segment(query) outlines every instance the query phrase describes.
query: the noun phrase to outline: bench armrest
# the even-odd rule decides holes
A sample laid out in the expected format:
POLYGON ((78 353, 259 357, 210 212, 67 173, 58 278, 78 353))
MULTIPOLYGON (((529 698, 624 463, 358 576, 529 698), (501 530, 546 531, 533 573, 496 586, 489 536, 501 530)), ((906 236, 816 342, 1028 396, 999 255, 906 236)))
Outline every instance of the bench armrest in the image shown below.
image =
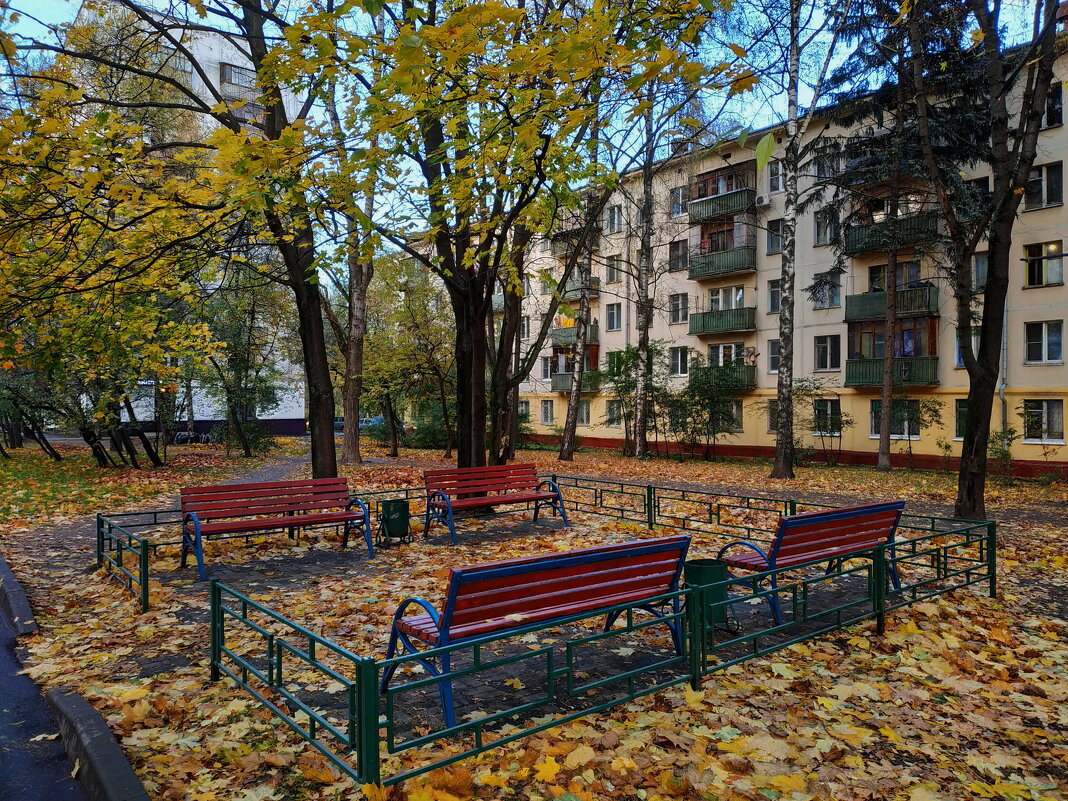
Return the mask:
POLYGON ((437 610, 427 601, 421 597, 415 596, 406 599, 399 605, 394 615, 394 623, 402 619, 406 610, 410 605, 415 604, 423 608, 430 616, 436 626, 440 626, 440 616, 437 610))
POLYGON ((558 485, 553 481, 549 479, 543 479, 537 486, 536 490, 539 491, 546 486, 555 492, 562 498, 562 493, 558 485))
POLYGON ((354 506, 358 506, 362 510, 365 520, 370 521, 369 510, 365 502, 357 497, 352 497, 346 507, 346 511, 351 510, 354 506))
POLYGON ((744 546, 757 553, 764 560, 766 568, 771 568, 771 561, 767 553, 757 545, 745 540, 737 540, 727 544, 720 549, 716 557, 717 559, 722 558, 723 554, 729 549, 737 545, 744 546))

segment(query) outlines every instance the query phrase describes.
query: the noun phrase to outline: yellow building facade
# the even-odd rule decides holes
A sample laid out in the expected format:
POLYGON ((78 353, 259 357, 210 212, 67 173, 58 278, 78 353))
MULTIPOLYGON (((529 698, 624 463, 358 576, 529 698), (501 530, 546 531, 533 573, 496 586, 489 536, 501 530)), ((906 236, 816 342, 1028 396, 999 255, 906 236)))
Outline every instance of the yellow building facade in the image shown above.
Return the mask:
MULTIPOLYGON (((729 146, 709 151, 682 153, 658 165, 655 191, 653 296, 655 311, 650 337, 662 345, 669 386, 682 389, 700 365, 732 365, 742 386, 735 430, 718 438, 715 452, 722 455, 770 455, 775 443, 767 405, 776 398, 781 264, 782 174, 776 161, 758 172, 753 150, 729 146)), ((794 416, 808 421, 833 419, 837 413, 855 422, 835 436, 798 428, 800 440, 813 447, 841 448, 843 462, 873 463, 878 444, 878 404, 881 386, 887 255, 878 247, 881 213, 875 202, 867 221, 842 230, 843 272, 836 288, 817 278, 830 270, 837 256, 829 244, 831 217, 816 205, 801 215, 797 225, 794 357, 794 376, 819 379, 826 389, 794 416), (804 289, 815 284, 823 288, 814 299, 804 289)), ((1063 327, 1068 305, 1062 257, 1068 221, 1063 204, 1062 165, 1068 139, 1057 107, 1041 134, 1035 173, 1015 227, 999 391, 992 417, 992 429, 1015 429, 1011 452, 1017 470, 1035 473, 1068 469, 1068 452, 1064 445, 1064 408, 1068 387, 1063 348, 1063 327)), ((940 218, 929 200, 903 205, 901 226, 914 247, 899 249, 896 288, 899 328, 895 341, 894 383, 901 403, 942 402, 931 425, 913 432, 902 422, 893 431, 895 461, 903 463, 909 450, 918 465, 940 466, 959 454, 968 377, 958 355, 956 313, 952 287, 924 245, 936 238, 940 218)), ((606 368, 612 355, 637 342, 633 281, 640 252, 636 201, 641 197, 640 175, 631 175, 604 209, 593 244, 590 368, 606 368)), ((568 308, 577 309, 578 286, 565 287, 566 308, 557 314, 535 370, 520 387, 521 407, 536 434, 552 437, 564 423, 571 380, 568 350, 574 334, 568 308)), ((577 434, 585 445, 619 447, 624 435, 615 394, 603 384, 584 393, 577 434)), ((568 240, 559 235, 536 243, 530 256, 531 270, 559 276, 568 240)), ((552 283, 533 280, 523 301, 524 333, 535 332, 551 298, 552 283)), ((813 161, 801 189, 819 180, 822 166, 813 161)), ((1059 80, 1068 77, 1063 58, 1058 65, 1059 80)), ((975 266, 980 278, 984 267, 981 253, 975 266)))

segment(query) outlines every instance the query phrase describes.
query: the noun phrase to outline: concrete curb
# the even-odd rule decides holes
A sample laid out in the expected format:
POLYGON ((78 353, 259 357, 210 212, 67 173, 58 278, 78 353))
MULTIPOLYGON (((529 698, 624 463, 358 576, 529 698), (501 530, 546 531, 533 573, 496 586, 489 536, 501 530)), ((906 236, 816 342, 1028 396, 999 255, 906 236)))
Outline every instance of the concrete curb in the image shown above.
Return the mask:
POLYGON ((0 555, 0 609, 8 618, 16 637, 36 632, 38 627, 34 619, 32 609, 21 585, 17 580, 4 559, 0 555))
POLYGON ((147 794, 100 713, 78 694, 54 689, 45 692, 45 698, 57 719, 62 740, 70 758, 78 762, 77 778, 90 801, 150 801, 147 794))

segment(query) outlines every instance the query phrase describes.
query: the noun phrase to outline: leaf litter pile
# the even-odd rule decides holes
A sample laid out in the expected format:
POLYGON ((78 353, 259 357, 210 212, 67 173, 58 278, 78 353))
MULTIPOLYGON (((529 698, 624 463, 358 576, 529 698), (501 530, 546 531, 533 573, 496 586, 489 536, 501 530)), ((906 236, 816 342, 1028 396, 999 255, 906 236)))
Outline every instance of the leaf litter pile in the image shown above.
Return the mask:
MULTIPOLYGON (((944 799, 1068 799, 1068 583, 1063 526, 1037 522, 999 524, 999 599, 972 587, 891 613, 883 638, 869 622, 724 669, 705 680, 701 692, 675 687, 522 739, 383 791, 354 784, 231 683, 208 681, 207 591, 191 567, 176 573, 173 554, 159 560, 163 581, 151 583, 153 611, 138 615, 133 597, 92 570, 89 540, 65 550, 14 514, 6 521, 0 547, 31 595, 41 632, 21 641, 30 653, 29 674, 44 687, 74 688, 101 710, 153 799, 223 800, 380 798, 448 801, 467 798, 580 799, 944 799)), ((383 658, 393 610, 402 599, 417 594, 440 606, 448 567, 650 536, 642 526, 580 515, 569 531, 554 523, 531 530, 518 510, 500 517, 462 521, 459 546, 416 543, 385 549, 371 562, 358 542, 342 553, 337 537, 310 535, 295 545, 283 535, 208 546, 208 567, 256 564, 241 591, 358 654, 383 658), (329 557, 330 570, 299 571, 318 557, 329 557)), ((645 463, 585 454, 572 470, 649 482, 737 482, 747 477, 737 466, 645 463)), ((353 491, 420 485, 420 468, 371 465, 347 469, 353 491)), ((880 496, 874 472, 851 470, 836 475, 827 487, 862 499, 880 496)), ((461 745, 448 743, 383 759, 384 776, 446 756, 461 745)), ((525 677, 500 675, 502 692, 523 692, 525 677)), ((1064 503, 1057 486, 1042 489, 1044 501, 1064 503)), ((88 498, 83 509, 64 508, 64 517, 99 510, 88 498)), ((146 496, 134 494, 128 508, 153 508, 146 496)), ((937 481, 926 498, 944 501, 937 481)), ((692 554, 709 556, 699 535, 692 554)), ((544 472, 563 469, 542 457, 544 472)), ((48 515, 41 511, 30 519, 39 526, 48 515)), ((808 469, 803 480, 823 482, 808 469)), ((217 463, 213 476, 232 468, 217 463)))

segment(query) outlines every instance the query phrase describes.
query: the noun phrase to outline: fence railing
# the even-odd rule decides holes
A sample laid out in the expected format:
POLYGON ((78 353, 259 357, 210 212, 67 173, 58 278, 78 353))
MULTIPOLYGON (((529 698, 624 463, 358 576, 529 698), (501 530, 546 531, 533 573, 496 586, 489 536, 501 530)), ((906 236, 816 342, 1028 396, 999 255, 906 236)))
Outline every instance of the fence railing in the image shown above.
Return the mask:
POLYGON ((150 605, 149 596, 150 556, 161 546, 180 544, 182 540, 159 540, 133 533, 133 529, 154 529, 169 523, 180 524, 180 512, 176 510, 154 510, 145 512, 122 513, 96 516, 96 557, 97 567, 116 579, 138 599, 142 612, 148 612, 150 605))
MULTIPOLYGON (((727 667, 872 618, 881 634, 888 611, 981 582, 993 596, 996 579, 996 524, 908 514, 902 517, 898 541, 847 557, 828 573, 826 560, 679 590, 656 598, 665 605, 665 618, 648 617, 635 603, 536 624, 388 660, 357 655, 230 588, 214 583, 211 590, 212 678, 230 677, 330 760, 339 770, 361 783, 391 785, 544 730, 686 682, 696 690, 704 678, 727 667), (457 725, 446 726, 438 704, 438 684, 455 682, 459 716, 457 725), (663 620, 678 621, 684 632, 682 653, 675 652, 663 620), (422 664, 448 655, 453 670, 444 677, 423 669, 422 664), (396 671, 395 682, 380 696, 378 686, 385 670, 396 671), (618 627, 602 631, 605 614, 619 612, 618 627), (776 597, 783 616, 778 624, 769 611, 771 596, 776 597), (683 603, 681 612, 670 611, 675 597, 683 603), (891 587, 890 577, 896 570, 901 587, 891 587)), ((794 501, 554 474, 572 509, 653 527, 662 526, 721 536, 737 530, 755 543, 770 540, 777 517, 828 506, 794 501)), ((422 487, 363 494, 370 507, 389 497, 417 497, 422 487)))

